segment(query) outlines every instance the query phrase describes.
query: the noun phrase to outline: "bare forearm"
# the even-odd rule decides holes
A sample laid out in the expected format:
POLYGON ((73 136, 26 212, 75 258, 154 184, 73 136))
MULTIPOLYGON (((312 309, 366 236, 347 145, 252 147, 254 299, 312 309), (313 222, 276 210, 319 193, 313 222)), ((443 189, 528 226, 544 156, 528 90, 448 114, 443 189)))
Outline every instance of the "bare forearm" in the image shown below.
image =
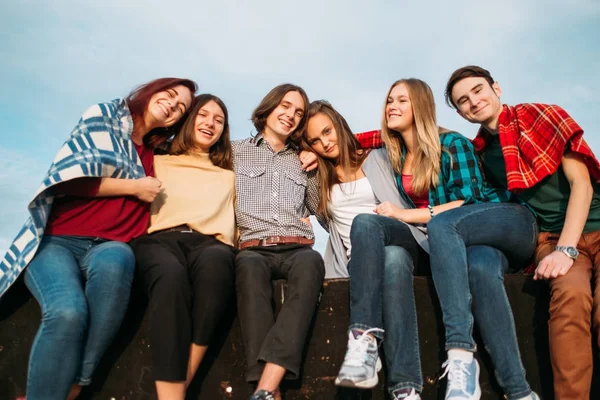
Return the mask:
POLYGON ((137 192, 138 188, 138 183, 136 179, 123 179, 103 177, 105 178, 102 178, 95 197, 107 197, 130 196, 135 196, 137 192))
POLYGON ((593 189, 589 182, 575 181, 571 186, 571 192, 569 198, 564 225, 559 239, 557 245, 562 246, 576 246, 579 241, 589 214, 589 210, 593 194, 593 189))
MULTIPOLYGON (((431 214, 428 208, 422 208, 416 209, 409 210, 408 217, 404 219, 404 222, 415 224, 425 224, 429 222, 431 218, 431 214)), ((434 216, 451 209, 456 208, 462 205, 464 201, 462 200, 456 200, 442 205, 434 206, 433 209, 434 216)))

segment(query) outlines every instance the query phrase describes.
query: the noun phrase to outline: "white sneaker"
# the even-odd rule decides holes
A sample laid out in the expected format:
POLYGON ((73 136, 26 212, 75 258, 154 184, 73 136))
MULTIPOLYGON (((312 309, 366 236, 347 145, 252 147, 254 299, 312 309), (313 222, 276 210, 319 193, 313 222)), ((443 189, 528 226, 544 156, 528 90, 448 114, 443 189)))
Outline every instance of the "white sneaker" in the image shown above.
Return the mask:
POLYGON ((441 377, 448 376, 448 381, 445 396, 445 400, 479 400, 481 396, 481 389, 479 383, 479 375, 480 369, 477 360, 473 358, 472 362, 468 363, 463 360, 457 359, 452 359, 445 362, 442 366, 445 370, 441 377))
POLYGON ((392 391, 391 395, 393 400, 419 400, 421 399, 419 393, 416 392, 415 389, 411 388, 403 388, 401 389, 397 389, 392 391))
POLYGON ((339 373, 335 381, 336 385, 345 387, 362 388, 367 389, 375 387, 378 383, 378 377, 377 373, 381 370, 382 366, 378 353, 378 346, 375 339, 374 341, 368 333, 375 332, 383 332, 383 330, 378 328, 372 328, 362 332, 355 330, 349 330, 348 337, 347 351, 339 373))

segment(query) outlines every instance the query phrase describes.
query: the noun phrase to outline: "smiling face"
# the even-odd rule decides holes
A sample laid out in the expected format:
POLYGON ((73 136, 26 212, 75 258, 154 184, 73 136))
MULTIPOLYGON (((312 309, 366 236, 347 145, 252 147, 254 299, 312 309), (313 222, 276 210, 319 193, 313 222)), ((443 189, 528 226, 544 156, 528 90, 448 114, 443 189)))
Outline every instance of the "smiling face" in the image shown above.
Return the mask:
POLYGON ((385 111, 386 122, 388 129, 400 132, 407 130, 414 124, 414 119, 413 110, 410 97, 407 86, 403 83, 400 83, 392 88, 388 96, 385 111))
POLYGON ((157 128, 165 128, 174 125, 186 112, 190 107, 192 103, 192 93, 188 88, 182 85, 178 85, 163 91, 155 93, 150 99, 144 115, 144 120, 146 128, 150 130, 157 128))
POLYGON ((303 98, 298 91, 288 91, 278 105, 267 117, 263 134, 267 137, 274 135, 280 140, 285 141, 296 129, 300 123, 305 112, 305 103, 303 98))
POLYGON ((214 101, 211 100, 200 108, 195 118, 194 131, 194 141, 195 147, 202 152, 207 153, 209 152, 211 147, 217 142, 223 133, 225 122, 225 116, 223 111, 219 105, 214 101))
POLYGON ((305 136, 307 142, 310 146, 320 157, 332 159, 336 159, 339 157, 340 153, 338 145, 338 138, 336 130, 332 121, 329 116, 321 112, 320 112, 312 116, 308 121, 305 136))
POLYGON ((458 113, 464 118, 470 122, 480 124, 488 128, 496 129, 498 117, 502 110, 502 105, 500 100, 501 90, 497 82, 491 85, 483 77, 468 77, 457 82, 452 89, 452 101, 456 105, 458 113))

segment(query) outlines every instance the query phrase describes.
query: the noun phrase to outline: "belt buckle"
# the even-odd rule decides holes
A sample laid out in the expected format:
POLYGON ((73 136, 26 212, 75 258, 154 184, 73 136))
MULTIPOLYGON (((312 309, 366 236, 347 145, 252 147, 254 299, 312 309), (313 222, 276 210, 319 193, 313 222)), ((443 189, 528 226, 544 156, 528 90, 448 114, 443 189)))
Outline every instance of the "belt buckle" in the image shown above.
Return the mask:
POLYGON ((193 233, 194 231, 193 229, 188 226, 187 229, 179 231, 182 233, 193 233))
POLYGON ((270 238, 265 238, 260 240, 259 245, 262 247, 270 247, 275 246, 277 245, 279 241, 279 237, 275 237, 278 239, 274 241, 276 243, 267 243, 267 240, 270 238))

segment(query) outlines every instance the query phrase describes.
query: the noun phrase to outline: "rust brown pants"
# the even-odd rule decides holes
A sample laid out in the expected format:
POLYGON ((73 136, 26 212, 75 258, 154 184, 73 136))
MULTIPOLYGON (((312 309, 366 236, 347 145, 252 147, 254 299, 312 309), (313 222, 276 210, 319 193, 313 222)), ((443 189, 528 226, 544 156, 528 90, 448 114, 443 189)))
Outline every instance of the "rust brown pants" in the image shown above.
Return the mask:
MULTIPOLYGON (((599 334, 600 326, 600 231, 584 233, 577 245, 580 255, 566 275, 549 280, 551 291, 549 329, 550 351, 553 373, 555 397, 559 400, 572 399, 589 399, 593 370, 592 329, 594 330, 600 346, 599 334)), ((536 263, 554 250, 559 237, 557 233, 542 232, 538 238, 538 246, 536 252, 536 263)))

